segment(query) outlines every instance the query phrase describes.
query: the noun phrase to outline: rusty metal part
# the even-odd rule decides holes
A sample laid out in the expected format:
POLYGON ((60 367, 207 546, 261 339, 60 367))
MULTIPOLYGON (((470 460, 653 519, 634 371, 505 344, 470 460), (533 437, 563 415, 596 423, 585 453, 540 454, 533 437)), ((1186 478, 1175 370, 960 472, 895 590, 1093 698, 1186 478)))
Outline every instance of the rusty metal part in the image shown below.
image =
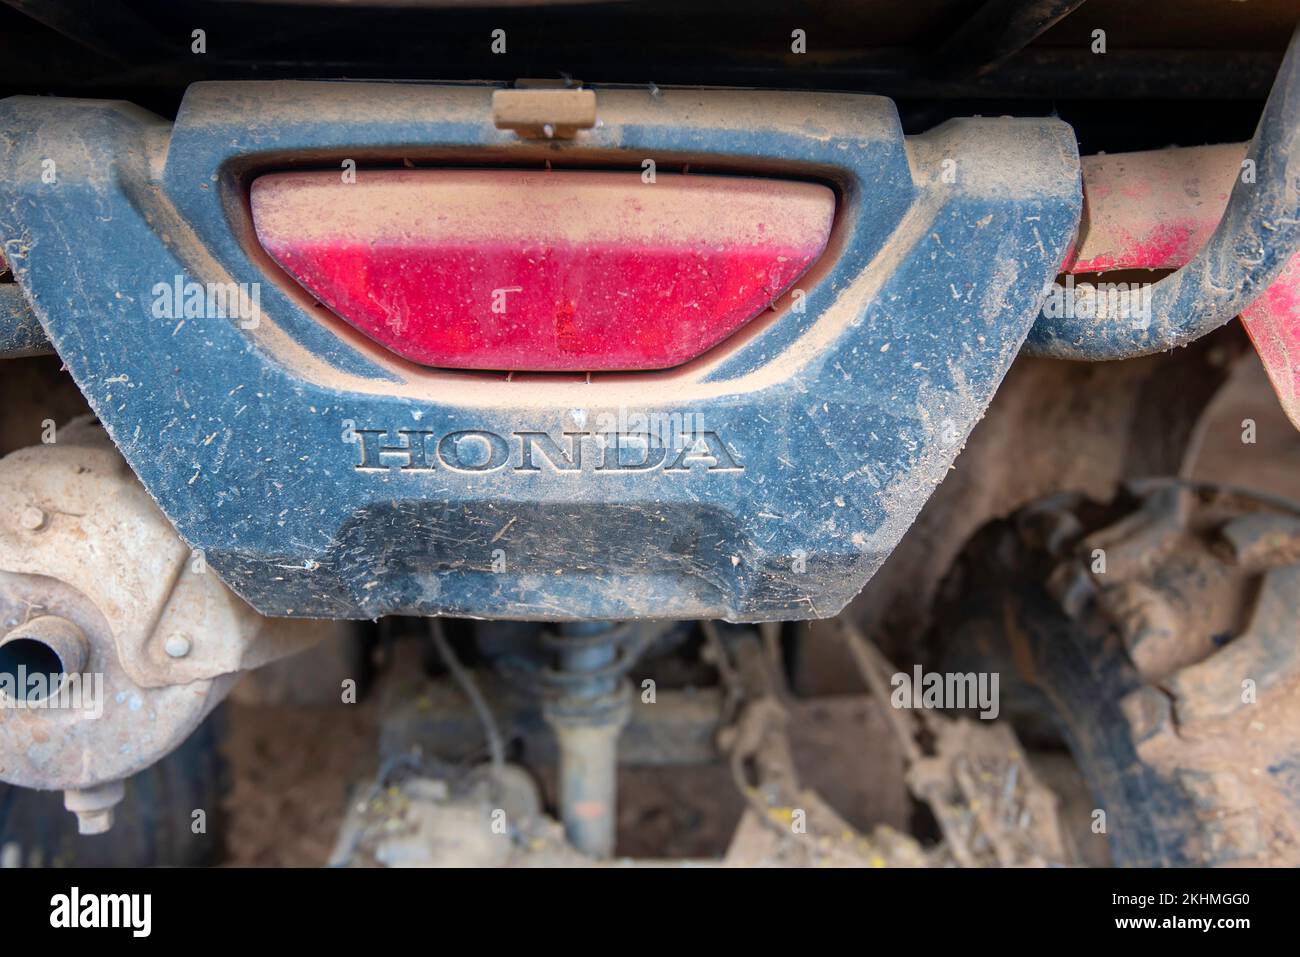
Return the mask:
POLYGON ((318 626, 308 621, 277 623, 274 627, 230 592, 178 536, 141 487, 107 436, 87 419, 60 428, 57 442, 16 451, 0 464, 0 572, 72 583, 104 619, 124 669, 132 681, 149 689, 245 671, 310 645, 318 626), (167 651, 168 642, 180 636, 192 643, 190 653, 177 657, 167 651))
MULTIPOLYGON (((43 673, 63 678, 83 672, 88 652, 85 633, 74 623, 54 615, 44 615, 31 619, 11 630, 0 639, 0 671, 7 675, 21 667, 34 674, 36 668, 44 668, 43 673)), ((20 695, 21 700, 37 703, 57 694, 65 682, 59 681, 39 695, 32 694, 20 695)))
POLYGON ((121 781, 176 748, 221 699, 240 671, 307 646, 321 634, 310 622, 276 622, 262 618, 233 594, 176 535, 100 428, 84 418, 59 429, 56 443, 19 450, 0 462, 0 657, 0 688, 16 691, 0 698, 0 777, 25 787, 66 790, 69 809, 79 814, 84 834, 107 829, 121 781))

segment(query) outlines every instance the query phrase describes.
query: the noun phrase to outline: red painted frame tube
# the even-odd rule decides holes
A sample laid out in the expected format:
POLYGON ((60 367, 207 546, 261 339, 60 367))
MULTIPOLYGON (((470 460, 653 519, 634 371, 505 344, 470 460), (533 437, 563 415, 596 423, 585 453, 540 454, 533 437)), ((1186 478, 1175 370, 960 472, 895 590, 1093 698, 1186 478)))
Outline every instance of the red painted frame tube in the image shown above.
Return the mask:
MULTIPOLYGON (((1250 174, 1243 165, 1247 144, 1222 145, 1083 157, 1084 211, 1079 235, 1061 267, 1063 273, 1075 274, 1137 269, 1168 270, 1182 267, 1201 248, 1219 223, 1236 177, 1250 174)), ((1292 258, 1281 275, 1242 315, 1243 322, 1288 417, 1300 429, 1300 253, 1292 258)))

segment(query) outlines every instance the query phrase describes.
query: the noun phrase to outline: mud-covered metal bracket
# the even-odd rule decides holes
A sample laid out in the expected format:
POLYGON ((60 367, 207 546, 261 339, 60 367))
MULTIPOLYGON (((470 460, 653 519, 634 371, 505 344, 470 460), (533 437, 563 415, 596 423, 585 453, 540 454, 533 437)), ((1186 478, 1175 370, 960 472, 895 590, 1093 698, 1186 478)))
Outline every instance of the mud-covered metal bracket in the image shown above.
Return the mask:
POLYGON ((962 119, 905 140, 890 101, 865 96, 682 90, 598 90, 598 125, 562 142, 529 141, 493 127, 490 87, 278 82, 192 86, 174 125, 124 103, 23 97, 0 101, 0 235, 15 273, 50 339, 135 471, 183 536, 250 604, 270 615, 368 617, 395 612, 541 619, 663 617, 762 620, 833 615, 854 595, 887 556, 955 457, 1022 343, 1078 223, 1079 162, 1071 129, 1055 119, 962 119), (825 257, 776 308, 700 359, 668 372, 633 375, 485 375, 424 369, 393 358, 321 308, 276 268, 253 239, 246 200, 248 179, 264 170, 422 165, 491 165, 642 169, 649 158, 660 168, 819 179, 838 190, 837 222, 825 257), (165 301, 209 282, 256 299, 256 315, 220 317, 165 301))

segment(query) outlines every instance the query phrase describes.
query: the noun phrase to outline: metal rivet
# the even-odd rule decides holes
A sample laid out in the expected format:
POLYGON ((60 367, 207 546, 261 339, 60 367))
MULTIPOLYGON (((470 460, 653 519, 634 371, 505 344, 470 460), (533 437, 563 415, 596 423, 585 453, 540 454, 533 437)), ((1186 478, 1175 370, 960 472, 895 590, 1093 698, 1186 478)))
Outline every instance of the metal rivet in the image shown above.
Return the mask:
POLYGON ((22 510, 20 517, 20 524, 22 528, 31 531, 36 531, 42 529, 45 525, 47 521, 46 513, 40 508, 33 506, 28 506, 22 510))
POLYGON ((192 646, 191 640, 186 636, 182 634, 173 634, 166 639, 164 649, 167 655, 173 658, 182 658, 190 653, 192 646))

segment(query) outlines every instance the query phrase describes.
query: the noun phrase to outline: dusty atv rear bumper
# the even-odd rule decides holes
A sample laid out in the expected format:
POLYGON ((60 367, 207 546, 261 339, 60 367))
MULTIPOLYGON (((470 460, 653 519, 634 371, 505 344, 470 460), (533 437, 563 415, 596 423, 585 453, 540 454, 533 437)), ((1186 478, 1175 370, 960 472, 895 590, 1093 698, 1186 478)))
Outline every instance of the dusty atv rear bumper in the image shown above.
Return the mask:
POLYGON ((257 83, 195 85, 174 126, 123 103, 17 98, 0 103, 8 179, 0 188, 0 228, 15 275, 55 348, 145 486, 184 537, 238 594, 267 615, 368 618, 394 612, 536 619, 665 617, 764 620, 834 615, 886 558, 955 457, 1038 316, 1038 305, 1074 234, 1080 209, 1079 161, 1069 126, 1051 119, 955 120, 923 136, 904 139, 891 102, 860 96, 679 91, 600 91, 598 126, 567 141, 529 141, 492 126, 489 89, 372 84, 257 83), (392 357, 324 313, 273 265, 251 236, 245 186, 260 171, 300 167, 476 164, 640 169, 646 157, 665 169, 797 177, 833 185, 839 202, 829 249, 793 296, 700 359, 664 373, 574 376, 473 374, 423 369, 392 357), (158 318, 152 302, 178 282, 258 289, 257 317, 158 318))

